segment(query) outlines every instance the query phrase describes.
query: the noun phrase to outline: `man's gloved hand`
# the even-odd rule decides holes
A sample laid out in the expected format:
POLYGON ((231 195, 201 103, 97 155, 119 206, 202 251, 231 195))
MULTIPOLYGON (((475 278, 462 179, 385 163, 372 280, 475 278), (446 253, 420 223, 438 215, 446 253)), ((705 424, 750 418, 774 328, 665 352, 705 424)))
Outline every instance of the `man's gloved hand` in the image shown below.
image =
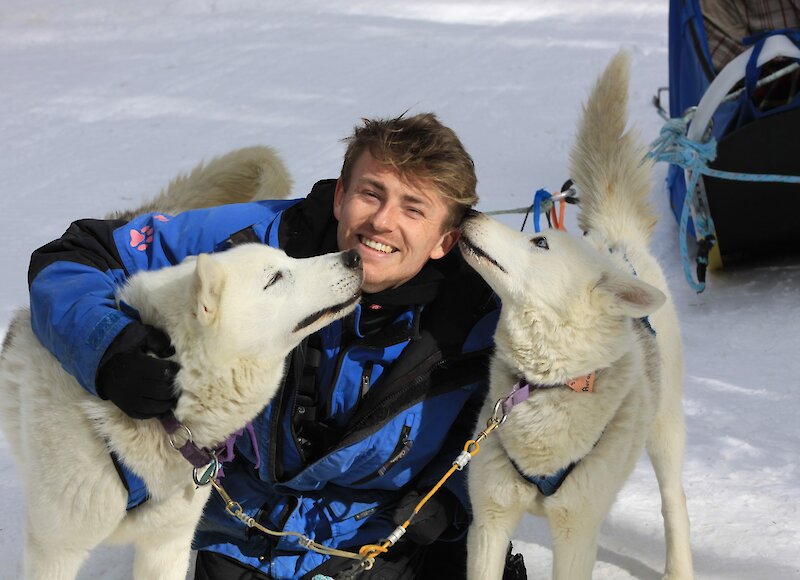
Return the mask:
POLYGON ((178 395, 174 386, 174 379, 181 366, 177 363, 147 355, 151 352, 159 357, 166 357, 176 354, 168 336, 157 328, 134 321, 125 328, 114 340, 106 351, 98 367, 95 384, 98 396, 113 403, 129 416, 136 419, 146 419, 164 415, 173 409, 177 403, 178 395))
MULTIPOLYGON (((428 545, 436 541, 453 522, 456 514, 460 507, 460 503, 454 494, 443 486, 435 493, 421 509, 409 526, 405 537, 414 543, 420 545, 428 545)), ((396 525, 400 525, 406 521, 424 495, 416 491, 411 491, 402 498, 395 511, 393 520, 396 525)))

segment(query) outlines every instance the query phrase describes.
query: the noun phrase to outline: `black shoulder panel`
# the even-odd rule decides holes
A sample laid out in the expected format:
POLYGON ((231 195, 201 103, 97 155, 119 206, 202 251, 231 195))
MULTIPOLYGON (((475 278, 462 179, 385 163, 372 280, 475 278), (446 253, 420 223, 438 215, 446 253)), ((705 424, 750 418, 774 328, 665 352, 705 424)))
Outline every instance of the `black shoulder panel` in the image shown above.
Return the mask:
POLYGON ((127 222, 120 220, 110 220, 84 219, 72 223, 66 231, 60 238, 49 243, 34 251, 31 258, 28 275, 29 286, 40 271, 56 261, 67 261, 87 265, 103 271, 111 269, 124 269, 122 262, 113 238, 113 232, 127 222))
POLYGON ((318 181, 307 197, 302 201, 285 210, 281 219, 279 229, 279 242, 282 249, 290 256, 296 258, 305 258, 337 251, 336 232, 338 223, 333 214, 333 199, 337 180, 333 179, 318 181))

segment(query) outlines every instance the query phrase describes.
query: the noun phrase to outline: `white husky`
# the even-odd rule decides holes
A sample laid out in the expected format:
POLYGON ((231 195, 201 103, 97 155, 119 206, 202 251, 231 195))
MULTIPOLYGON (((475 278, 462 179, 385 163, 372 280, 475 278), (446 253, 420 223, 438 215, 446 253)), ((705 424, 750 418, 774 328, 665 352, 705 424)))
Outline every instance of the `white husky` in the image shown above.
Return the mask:
POLYGON ((629 58, 617 54, 596 86, 585 110, 572 156, 571 172, 580 192, 582 239, 554 230, 529 238, 481 215, 467 220, 460 246, 468 262, 483 276, 501 298, 502 309, 495 337, 496 353, 492 361, 490 394, 479 427, 492 416, 508 418, 485 440, 469 471, 469 490, 475 514, 467 542, 470 580, 500 580, 509 539, 525 511, 547 517, 553 541, 553 577, 559 580, 590 579, 596 555, 598 529, 646 444, 660 487, 667 542, 666 579, 692 578, 688 515, 681 480, 685 435, 682 407, 682 357, 678 323, 663 274, 647 247, 656 221, 648 206, 650 164, 642 162, 644 150, 626 130, 629 58), (553 476, 538 485, 523 476, 553 476), (516 384, 520 390, 495 409, 495 402, 507 398, 516 384), (567 474, 555 493, 547 486, 567 474))
MULTIPOLYGON (((173 449, 159 420, 131 420, 112 404, 89 395, 39 343, 31 331, 28 311, 19 314, 9 330, 0 360, 0 419, 23 476, 27 502, 25 573, 27 578, 46 580, 74 578, 90 550, 103 541, 135 544, 134 576, 141 580, 186 578, 192 536, 211 487, 195 488, 191 464, 173 449), (126 514, 127 495, 108 452, 112 450, 146 483, 152 499, 126 514)), ((281 251, 259 244, 245 244, 220 254, 199 256, 174 267, 136 274, 119 293, 119 298, 138 310, 143 322, 164 329, 172 339, 181 368, 175 381, 182 394, 173 415, 190 430, 195 446, 212 450, 256 415, 276 392, 284 371, 284 358, 304 337, 353 310, 360 294, 363 271, 357 253, 347 252, 300 260, 290 258, 281 251)), ((192 175, 195 180, 229 171, 218 168, 192 175)), ((184 443, 185 432, 176 434, 180 444, 184 443)), ((245 197, 252 196, 256 178, 245 197)))

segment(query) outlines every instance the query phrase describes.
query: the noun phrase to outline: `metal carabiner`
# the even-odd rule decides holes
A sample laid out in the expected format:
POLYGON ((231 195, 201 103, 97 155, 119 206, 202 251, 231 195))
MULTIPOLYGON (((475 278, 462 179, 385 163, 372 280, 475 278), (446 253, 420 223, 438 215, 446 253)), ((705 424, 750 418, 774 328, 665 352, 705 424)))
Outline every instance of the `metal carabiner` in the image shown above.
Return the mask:
POLYGON ((193 441, 193 437, 191 432, 189 428, 183 424, 179 422, 179 429, 172 433, 168 434, 168 440, 173 449, 180 452, 180 448, 193 441), (178 447, 175 442, 175 436, 181 429, 184 431, 186 436, 186 440, 182 446, 178 447))
POLYGON ((212 451, 212 460, 204 469, 202 475, 198 476, 199 471, 204 468, 194 468, 192 472, 192 476, 195 484, 199 487, 207 485, 214 479, 215 480, 220 468, 220 463, 215 454, 212 451))
POLYGON ((497 400, 494 407, 493 411, 492 416, 488 422, 487 421, 487 426, 494 424, 498 425, 502 424, 507 420, 508 416, 503 410, 503 405, 506 399, 507 398, 502 398, 497 400))

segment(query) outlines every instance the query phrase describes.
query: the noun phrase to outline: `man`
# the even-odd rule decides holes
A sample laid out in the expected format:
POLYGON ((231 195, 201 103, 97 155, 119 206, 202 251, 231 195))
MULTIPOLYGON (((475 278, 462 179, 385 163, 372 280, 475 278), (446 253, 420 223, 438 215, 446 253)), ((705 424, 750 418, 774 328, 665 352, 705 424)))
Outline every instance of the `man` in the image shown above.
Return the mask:
MULTIPOLYGON (((293 352, 281 392, 253 423, 255 438, 241 437, 236 444, 236 459, 225 467, 224 487, 249 515, 270 529, 298 531, 325 545, 351 550, 386 537, 442 475, 470 435, 484 391, 487 360, 498 309, 489 289, 452 249, 458 238, 458 225, 467 209, 477 201, 474 166, 456 135, 430 114, 386 120, 367 120, 350 136, 340 179, 318 182, 305 200, 259 202, 186 212, 172 218, 150 214, 127 222, 83 220, 72 225, 63 237, 35 252, 29 273, 33 327, 40 339, 87 390, 112 401, 132 417, 149 418, 168 412, 177 400, 171 384, 177 365, 145 354, 169 352, 168 337, 114 308, 114 288, 136 270, 162 267, 199 252, 221 251, 239 242, 258 241, 279 247, 295 258, 357 248, 365 265, 364 299, 353 317, 328 326, 293 352), (129 232, 145 232, 145 244, 130 244, 129 232)), ((353 560, 325 557, 300 547, 294 539, 267 537, 230 518, 217 498, 212 498, 194 541, 198 554, 195 579, 311 578, 318 574, 333 576, 352 567, 353 560)), ((463 477, 455 477, 425 506, 403 539, 360 578, 456 578, 465 574, 463 537, 469 520, 463 477)))

